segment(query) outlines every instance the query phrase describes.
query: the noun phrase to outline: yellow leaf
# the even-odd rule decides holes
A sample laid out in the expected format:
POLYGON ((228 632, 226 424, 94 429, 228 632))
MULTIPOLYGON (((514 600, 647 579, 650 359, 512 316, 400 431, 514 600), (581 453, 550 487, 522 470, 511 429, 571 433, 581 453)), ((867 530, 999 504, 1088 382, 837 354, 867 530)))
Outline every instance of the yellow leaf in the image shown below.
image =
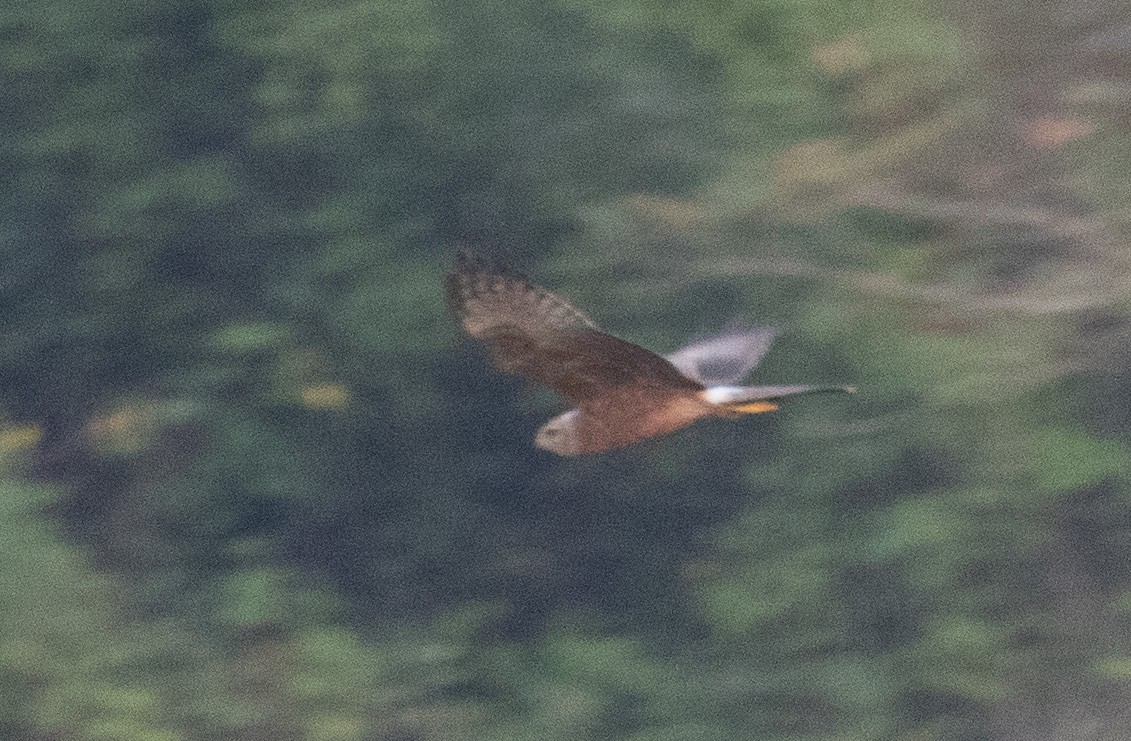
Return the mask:
POLYGON ((307 385, 301 389, 300 398, 302 405, 310 409, 333 410, 342 410, 348 405, 350 398, 349 390, 344 384, 329 382, 307 385))
POLYGON ((36 446, 42 438, 42 429, 36 425, 9 425, 0 427, 0 454, 24 450, 36 446))

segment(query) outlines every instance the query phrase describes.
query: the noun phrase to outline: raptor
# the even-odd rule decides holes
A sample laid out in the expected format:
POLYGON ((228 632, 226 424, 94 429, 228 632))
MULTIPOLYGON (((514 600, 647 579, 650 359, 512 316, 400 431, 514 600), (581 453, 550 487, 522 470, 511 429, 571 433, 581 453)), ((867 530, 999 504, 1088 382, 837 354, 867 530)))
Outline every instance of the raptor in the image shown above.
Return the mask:
POLYGON ((458 254, 456 270, 446 280, 447 300, 467 334, 485 343, 497 370, 527 377, 566 398, 575 407, 548 421, 536 434, 534 445, 561 455, 597 453, 629 445, 679 429, 710 416, 732 417, 775 411, 785 397, 822 392, 854 392, 853 387, 796 385, 743 386, 738 383, 758 364, 773 342, 775 330, 767 326, 726 331, 697 341, 665 356, 600 331, 590 318, 561 297, 502 268, 487 264, 462 252, 458 254))

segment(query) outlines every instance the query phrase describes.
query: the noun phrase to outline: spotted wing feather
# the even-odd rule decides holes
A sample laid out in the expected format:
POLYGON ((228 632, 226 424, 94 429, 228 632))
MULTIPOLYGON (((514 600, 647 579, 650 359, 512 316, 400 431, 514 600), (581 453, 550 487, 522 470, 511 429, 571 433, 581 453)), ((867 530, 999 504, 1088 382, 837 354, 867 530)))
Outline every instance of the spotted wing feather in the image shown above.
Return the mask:
POLYGON ((642 403, 650 396, 703 388, 700 384, 682 374, 666 359, 646 349, 599 331, 587 316, 564 299, 526 280, 494 266, 487 266, 461 255, 455 273, 448 277, 446 288, 448 300, 466 332, 488 346, 495 366, 501 371, 525 376, 554 390, 576 404, 586 403, 615 389, 640 394, 642 403))

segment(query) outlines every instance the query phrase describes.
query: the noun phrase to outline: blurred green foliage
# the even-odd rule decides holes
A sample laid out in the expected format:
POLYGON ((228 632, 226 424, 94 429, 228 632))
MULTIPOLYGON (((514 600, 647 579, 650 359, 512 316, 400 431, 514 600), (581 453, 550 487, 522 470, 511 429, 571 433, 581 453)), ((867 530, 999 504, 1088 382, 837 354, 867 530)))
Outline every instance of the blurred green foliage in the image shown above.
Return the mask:
MULTIPOLYGON (((978 50, 992 44, 960 4, 772 0, 699 4, 649 0, 432 2, 371 0, 155 3, 64 0, 8 7, 0 21, 0 153, 9 185, 0 192, 0 308, 0 736, 20 741, 369 740, 971 740, 1123 737, 1103 703, 1125 697, 1131 672, 1131 419, 1124 173, 1131 148, 1109 81, 1078 80, 1059 92, 1080 105, 1058 118, 1021 119, 1007 89, 1017 70, 978 50), (858 398, 804 401, 766 419, 707 424, 609 456, 566 461, 532 449, 532 430, 555 408, 545 394, 491 372, 445 316, 440 284, 458 244, 506 257, 626 336, 662 350, 735 317, 793 328, 758 372, 767 382, 854 382, 858 398), (992 137, 1020 131, 1010 150, 992 137)), ((1009 3, 999 3, 996 30, 1009 34, 1009 3)))

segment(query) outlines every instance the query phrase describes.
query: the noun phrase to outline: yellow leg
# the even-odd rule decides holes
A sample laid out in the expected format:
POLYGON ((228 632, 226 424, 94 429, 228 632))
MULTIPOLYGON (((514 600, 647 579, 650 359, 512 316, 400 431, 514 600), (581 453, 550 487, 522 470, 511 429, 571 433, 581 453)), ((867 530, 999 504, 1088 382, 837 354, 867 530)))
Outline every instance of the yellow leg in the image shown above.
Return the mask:
POLYGON ((775 403, 767 401, 756 401, 727 406, 728 411, 750 414, 754 414, 774 411, 778 409, 779 405, 775 403))

